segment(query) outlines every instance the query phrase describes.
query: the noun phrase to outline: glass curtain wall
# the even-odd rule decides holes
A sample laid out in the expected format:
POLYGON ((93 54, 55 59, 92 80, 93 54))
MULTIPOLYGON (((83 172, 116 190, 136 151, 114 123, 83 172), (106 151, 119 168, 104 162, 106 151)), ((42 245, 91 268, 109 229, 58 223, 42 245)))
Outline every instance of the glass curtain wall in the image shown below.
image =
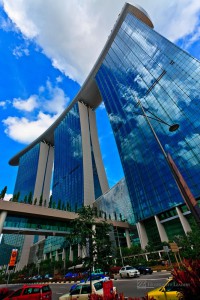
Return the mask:
POLYGON ((37 144, 37 145, 20 157, 18 172, 14 191, 14 196, 18 198, 17 200, 20 202, 28 202, 28 198, 31 194, 33 197, 33 192, 34 192, 37 173, 39 156, 40 148, 40 144, 37 144))
POLYGON ((75 211, 83 205, 83 156, 82 152, 81 131, 79 112, 78 108, 78 104, 76 103, 59 125, 56 129, 54 133, 55 148, 54 151, 55 158, 54 163, 54 170, 53 181, 52 198, 58 208, 70 211, 75 211))
POLYGON ((121 159, 136 221, 142 220, 171 208, 183 202, 167 164, 138 104, 138 98, 146 110, 147 115, 152 116, 150 112, 159 117, 169 124, 176 123, 180 125, 179 130, 170 134, 167 126, 151 119, 152 124, 165 150, 171 154, 188 185, 195 197, 200 197, 200 137, 199 133, 200 125, 199 115, 200 107, 199 95, 200 81, 200 63, 195 59, 159 34, 132 15, 128 14, 117 34, 103 62, 96 75, 96 81, 101 93, 112 127, 121 159))

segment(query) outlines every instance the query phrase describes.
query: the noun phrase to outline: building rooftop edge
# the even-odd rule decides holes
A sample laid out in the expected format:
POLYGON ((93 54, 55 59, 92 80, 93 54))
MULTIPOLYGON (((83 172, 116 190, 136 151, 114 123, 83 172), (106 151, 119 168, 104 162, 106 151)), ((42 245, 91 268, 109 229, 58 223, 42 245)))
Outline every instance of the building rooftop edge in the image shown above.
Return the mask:
POLYGON ((20 157, 31 149, 40 142, 46 142, 47 144, 54 145, 54 130, 64 118, 73 106, 73 105, 79 101, 83 102, 93 109, 95 109, 99 106, 102 101, 100 93, 97 86, 94 78, 99 68, 111 45, 124 19, 128 13, 132 14, 149 26, 153 28, 154 27, 152 22, 146 11, 138 5, 134 4, 134 5, 128 4, 130 3, 125 3, 120 14, 119 15, 102 51, 101 52, 94 66, 90 72, 83 85, 78 93, 67 108, 63 112, 53 124, 41 135, 31 143, 19 152, 13 157, 9 160, 9 164, 13 166, 18 166, 20 157))

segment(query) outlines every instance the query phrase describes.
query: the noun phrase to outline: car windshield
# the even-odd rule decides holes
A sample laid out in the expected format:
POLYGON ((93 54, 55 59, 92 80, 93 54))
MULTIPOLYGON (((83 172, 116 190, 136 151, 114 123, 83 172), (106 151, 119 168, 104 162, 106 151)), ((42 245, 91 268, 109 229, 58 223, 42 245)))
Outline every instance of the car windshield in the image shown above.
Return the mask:
POLYGON ((127 267, 126 270, 134 270, 136 268, 131 267, 127 267))
POLYGON ((95 290, 97 291, 103 288, 103 282, 101 281, 94 283, 95 290))
POLYGON ((42 289, 43 292, 47 292, 51 291, 50 287, 48 286, 43 286, 42 289))

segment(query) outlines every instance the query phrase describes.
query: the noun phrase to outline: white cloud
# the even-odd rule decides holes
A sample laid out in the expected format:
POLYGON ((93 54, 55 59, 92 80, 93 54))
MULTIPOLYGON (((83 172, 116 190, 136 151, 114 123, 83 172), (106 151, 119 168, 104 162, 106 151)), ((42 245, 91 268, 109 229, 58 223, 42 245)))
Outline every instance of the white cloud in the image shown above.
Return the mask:
POLYGON ((6 103, 6 101, 0 101, 0 107, 5 107, 6 103))
POLYGON ((28 98, 29 99, 23 100, 19 98, 14 98, 13 102, 13 106, 19 110, 21 110, 29 112, 33 111, 37 106, 38 108, 37 97, 36 95, 33 95, 28 98))
MULTIPOLYGON (((54 66, 70 77, 79 82, 82 83, 88 74, 97 59, 124 4, 123 0, 114 1, 112 0, 103 1, 99 0, 69 0, 65 1, 61 0, 45 0, 28 0, 3 0, 5 10, 9 16, 26 37, 33 38, 43 50, 46 55, 51 59, 54 66)), ((144 0, 135 1, 144 8, 150 16, 155 26, 155 29, 165 36, 173 41, 186 36, 194 32, 198 21, 198 15, 200 8, 200 0, 173 0, 169 1, 163 0, 156 0, 152 1, 144 0)), ((133 3, 131 0, 128 2, 133 3)))
POLYGON ((13 49, 13 54, 17 59, 23 56, 23 55, 27 56, 29 55, 29 51, 27 47, 26 49, 24 46, 18 46, 13 49))
POLYGON ((5 194, 4 200, 7 201, 9 201, 13 196, 13 194, 5 194))
POLYGON ((43 109, 48 112, 51 113, 61 114, 66 107, 70 100, 69 97, 66 97, 64 91, 60 88, 56 86, 57 87, 53 87, 50 81, 47 81, 46 83, 46 87, 43 87, 43 89, 40 88, 41 93, 42 92, 47 91, 49 98, 49 100, 45 99, 41 99, 40 104, 43 109))
POLYGON ((39 136, 55 121, 58 116, 56 115, 55 114, 52 118, 50 115, 39 112, 39 113, 36 120, 31 121, 26 118, 10 117, 6 118, 8 119, 3 120, 3 122, 6 127, 5 132, 9 137, 18 142, 26 144, 30 143, 39 136))

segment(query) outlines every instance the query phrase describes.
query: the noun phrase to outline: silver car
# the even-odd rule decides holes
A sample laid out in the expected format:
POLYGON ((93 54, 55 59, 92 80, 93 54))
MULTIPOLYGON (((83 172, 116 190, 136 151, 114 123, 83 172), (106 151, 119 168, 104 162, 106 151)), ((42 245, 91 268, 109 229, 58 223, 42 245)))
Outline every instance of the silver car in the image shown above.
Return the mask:
POLYGON ((131 266, 125 266, 121 268, 119 272, 121 278, 126 277, 138 277, 140 276, 140 272, 135 268, 131 266))

